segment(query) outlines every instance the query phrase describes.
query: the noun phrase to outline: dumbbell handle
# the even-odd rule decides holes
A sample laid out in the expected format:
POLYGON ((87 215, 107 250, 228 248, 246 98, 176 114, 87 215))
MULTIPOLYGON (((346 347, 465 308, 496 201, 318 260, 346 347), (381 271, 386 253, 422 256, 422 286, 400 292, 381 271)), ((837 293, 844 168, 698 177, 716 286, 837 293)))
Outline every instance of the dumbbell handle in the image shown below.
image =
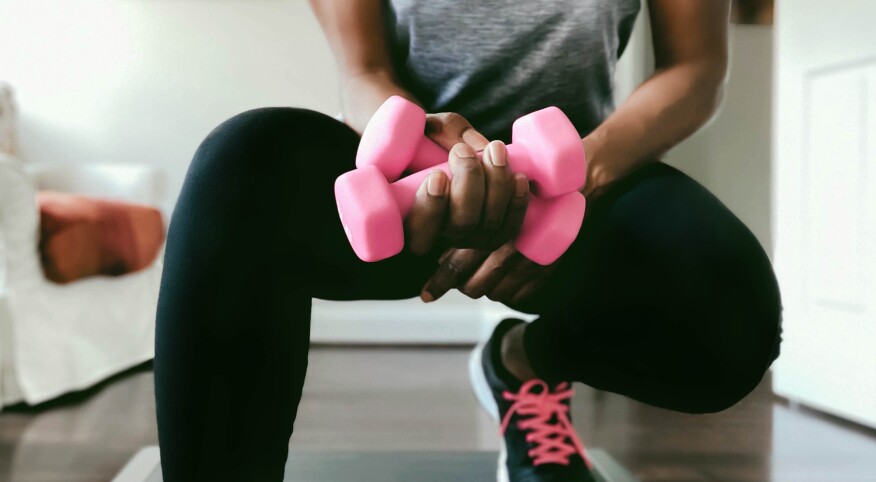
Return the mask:
MULTIPOLYGON (((545 252, 541 250, 528 250, 524 247, 534 245, 524 238, 533 237, 538 228, 533 227, 538 221, 552 212, 551 207, 562 204, 568 213, 576 213, 571 219, 567 216, 558 216, 554 222, 575 223, 580 223, 583 212, 584 198, 581 193, 574 191, 563 196, 548 199, 544 199, 530 194, 526 213, 518 236, 513 242, 523 254, 536 263, 546 265, 555 261, 556 257, 545 257, 545 252)), ((448 178, 452 178, 449 164, 445 162, 410 175, 389 185, 403 219, 406 218, 414 203, 417 191, 427 176, 437 169, 446 173, 448 178)), ((509 144, 509 159, 511 148, 509 144)))
MULTIPOLYGON (((402 216, 406 217, 412 206, 415 199, 415 195, 420 186, 428 175, 435 170, 442 170, 452 179, 452 175, 448 161, 435 165, 431 165, 390 184, 390 186, 398 204, 402 216)), ((507 157, 507 166, 515 173, 521 172, 528 175, 527 171, 532 174, 533 170, 531 158, 521 146, 509 143, 506 147, 507 157)), ((482 153, 478 152, 478 157, 482 159, 482 153)), ((442 149, 446 158, 448 154, 442 149)))
POLYGON ((415 151, 413 158, 405 169, 406 172, 412 173, 416 173, 442 163, 448 162, 448 151, 436 143, 426 135, 423 135, 415 151))

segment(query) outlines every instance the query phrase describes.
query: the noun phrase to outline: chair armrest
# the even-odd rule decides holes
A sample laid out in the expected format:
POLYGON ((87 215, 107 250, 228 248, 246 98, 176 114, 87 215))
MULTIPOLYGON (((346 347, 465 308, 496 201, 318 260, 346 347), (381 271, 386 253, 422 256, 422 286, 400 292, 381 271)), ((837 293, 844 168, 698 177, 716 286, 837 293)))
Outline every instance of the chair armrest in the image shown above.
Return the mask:
POLYGON ((19 161, 9 156, 0 154, 0 294, 8 293, 12 284, 25 287, 32 283, 39 283, 43 278, 37 251, 39 219, 35 187, 19 161))
POLYGON ((113 199, 159 207, 163 207, 166 195, 166 178, 160 170, 147 165, 98 163, 92 164, 51 164, 39 163, 25 166, 38 190, 50 190, 113 199))

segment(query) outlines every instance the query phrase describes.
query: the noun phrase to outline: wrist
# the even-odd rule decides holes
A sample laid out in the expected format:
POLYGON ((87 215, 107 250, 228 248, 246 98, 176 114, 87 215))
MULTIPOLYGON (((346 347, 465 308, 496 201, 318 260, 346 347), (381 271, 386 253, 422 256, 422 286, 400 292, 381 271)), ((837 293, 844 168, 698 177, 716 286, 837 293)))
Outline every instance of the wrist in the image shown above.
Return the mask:
POLYGON ((614 178, 606 167, 602 153, 602 148, 604 143, 601 135, 598 130, 581 139, 584 148, 586 161, 586 181, 584 186, 580 191, 588 198, 595 193, 599 192, 605 186, 614 180, 614 178))
POLYGON ((394 95, 398 95, 418 104, 420 103, 412 94, 396 84, 391 72, 380 71, 361 73, 348 76, 341 83, 341 105, 344 121, 354 129, 361 134, 373 114, 385 100, 394 95))

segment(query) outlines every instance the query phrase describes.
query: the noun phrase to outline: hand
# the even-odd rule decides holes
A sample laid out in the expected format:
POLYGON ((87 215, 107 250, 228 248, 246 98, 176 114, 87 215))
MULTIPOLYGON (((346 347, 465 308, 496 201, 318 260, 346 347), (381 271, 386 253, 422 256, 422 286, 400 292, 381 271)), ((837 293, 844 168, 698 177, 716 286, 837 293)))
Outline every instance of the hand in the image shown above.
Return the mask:
POLYGON ((512 307, 525 302, 547 282, 557 263, 546 266, 539 265, 522 256, 510 242, 493 251, 474 249, 448 249, 439 260, 439 266, 436 272, 426 283, 420 295, 424 302, 430 302, 441 297, 450 289, 457 288, 464 294, 474 299, 484 296, 512 307))
POLYGON ((511 173, 507 165, 507 155, 504 144, 498 140, 490 143, 458 113, 430 114, 427 119, 427 134, 437 143, 449 151, 448 161, 452 175, 452 180, 438 170, 427 176, 417 193, 414 204, 405 221, 406 237, 409 249, 416 254, 423 254, 431 249, 439 235, 447 239, 453 247, 485 249, 491 251, 511 239, 517 232, 522 224, 529 198, 529 185, 525 175, 511 173), (483 151, 483 158, 478 158, 477 151, 483 151))

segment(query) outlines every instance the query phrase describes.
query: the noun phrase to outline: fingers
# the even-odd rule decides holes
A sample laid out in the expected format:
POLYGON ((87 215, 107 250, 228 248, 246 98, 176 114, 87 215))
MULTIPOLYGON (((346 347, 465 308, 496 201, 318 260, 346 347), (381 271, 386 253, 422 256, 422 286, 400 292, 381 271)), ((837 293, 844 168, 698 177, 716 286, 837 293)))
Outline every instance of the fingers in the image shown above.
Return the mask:
POLYGON ((451 249, 443 256, 438 268, 435 273, 426 283, 420 295, 421 299, 427 303, 438 299, 448 291, 461 285, 477 268, 490 253, 486 251, 470 249, 451 249))
POLYGON ((475 129, 462 115, 455 113, 440 113, 436 114, 428 114, 426 122, 426 135, 428 136, 440 146, 449 151, 458 143, 463 143, 467 144, 477 151, 483 150, 487 146, 488 142, 486 138, 475 129))
POLYGON ((521 298, 520 293, 521 289, 532 281, 540 271, 544 271, 544 267, 522 257, 514 264, 512 269, 503 277, 499 281, 491 290, 487 292, 487 297, 493 301, 506 302, 513 302, 521 298))
POLYGON ((513 176, 507 164, 507 152, 503 143, 499 141, 490 143, 461 115, 454 113, 440 113, 427 116, 427 135, 444 148, 449 150, 448 163, 452 177, 449 190, 448 213, 443 219, 436 211, 430 211, 427 204, 418 202, 418 215, 410 225, 413 233, 417 233, 417 242, 412 243, 412 251, 419 253, 430 248, 436 235, 434 224, 428 228, 423 227, 428 223, 436 223, 444 227, 437 233, 450 239, 452 245, 459 248, 495 249, 511 239, 517 232, 522 224, 529 198, 528 180, 523 175, 513 176), (478 151, 484 151, 479 159, 478 151))
POLYGON ((460 292, 474 299, 479 298, 492 291, 496 286, 522 257, 514 248, 511 243, 506 243, 498 249, 490 254, 488 258, 482 263, 471 277, 459 288, 460 292))
POLYGON ((544 277, 540 277, 528 282, 518 289, 508 302, 511 304, 518 304, 531 297, 544 285, 546 284, 547 279, 544 277))
POLYGON ((459 238, 474 231, 480 224, 482 209, 485 197, 485 175, 482 163, 477 157, 473 148, 466 144, 461 143, 455 145, 450 153, 448 162, 452 175, 452 180, 450 190, 450 213, 447 225, 443 234, 452 239, 459 238))
POLYGON ((443 171, 436 170, 429 174, 420 186, 416 194, 416 199, 405 221, 405 233, 409 249, 416 254, 425 254, 431 249, 442 226, 449 198, 450 188, 449 180, 443 171))
POLYGON ((513 175, 513 194, 510 201, 507 206, 504 221, 499 229, 494 232, 492 236, 492 241, 488 247, 493 249, 506 243, 514 237, 515 237, 523 223, 530 198, 529 193, 529 185, 528 180, 525 175, 519 173, 513 175))
POLYGON ((486 191, 486 196, 481 223, 484 230, 491 235, 501 227, 504 221, 507 208, 514 191, 513 177, 507 166, 507 155, 504 144, 500 141, 494 141, 484 150, 482 164, 485 175, 486 191))
POLYGON ((513 306, 531 297, 547 284, 556 265, 541 266, 525 258, 513 247, 512 243, 507 243, 494 251, 453 248, 446 250, 439 260, 439 267, 435 274, 428 280, 420 294, 422 301, 429 302, 438 299, 451 289, 456 288, 465 295, 476 299, 486 295, 489 299, 513 306))

